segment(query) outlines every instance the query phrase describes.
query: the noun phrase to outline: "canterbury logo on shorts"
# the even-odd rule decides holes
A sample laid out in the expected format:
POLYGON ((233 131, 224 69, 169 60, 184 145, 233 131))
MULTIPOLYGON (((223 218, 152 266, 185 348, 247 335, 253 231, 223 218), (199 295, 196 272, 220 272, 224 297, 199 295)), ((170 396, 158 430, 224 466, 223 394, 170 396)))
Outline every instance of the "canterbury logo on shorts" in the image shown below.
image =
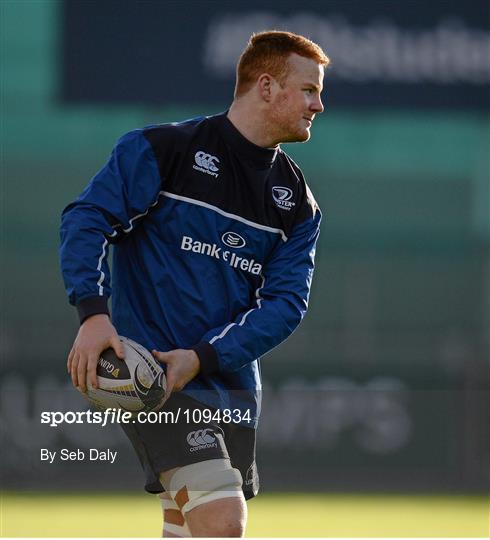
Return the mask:
POLYGON ((209 428, 193 431, 188 434, 186 439, 188 444, 190 445, 190 451, 192 452, 204 449, 211 448, 217 448, 216 438, 213 433, 213 429, 209 428))

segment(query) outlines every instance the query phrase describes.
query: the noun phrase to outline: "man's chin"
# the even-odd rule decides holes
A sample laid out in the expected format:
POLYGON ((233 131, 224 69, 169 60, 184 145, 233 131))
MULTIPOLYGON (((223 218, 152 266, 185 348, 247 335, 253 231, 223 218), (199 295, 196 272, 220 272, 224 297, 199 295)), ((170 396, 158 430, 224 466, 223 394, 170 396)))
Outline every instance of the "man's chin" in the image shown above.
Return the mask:
POLYGON ((310 137, 310 133, 309 129, 305 129, 305 130, 298 131, 289 135, 286 139, 286 136, 282 142, 285 143, 305 142, 308 141, 310 137))
POLYGON ((305 130, 300 131, 296 140, 296 142, 305 142, 309 140, 311 135, 309 129, 305 129, 305 130))

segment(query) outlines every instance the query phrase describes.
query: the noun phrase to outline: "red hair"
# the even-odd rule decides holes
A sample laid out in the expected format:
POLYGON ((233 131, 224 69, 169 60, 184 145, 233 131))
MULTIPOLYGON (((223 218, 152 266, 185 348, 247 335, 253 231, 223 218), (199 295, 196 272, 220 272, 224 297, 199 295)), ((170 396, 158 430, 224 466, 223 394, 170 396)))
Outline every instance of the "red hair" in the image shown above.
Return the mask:
POLYGON ((267 31, 252 35, 237 64, 236 77, 235 97, 239 97, 249 91, 261 74, 268 73, 281 82, 285 80, 289 68, 287 60, 290 55, 294 53, 300 56, 311 59, 322 65, 326 66, 331 62, 320 46, 303 36, 284 31, 267 31))

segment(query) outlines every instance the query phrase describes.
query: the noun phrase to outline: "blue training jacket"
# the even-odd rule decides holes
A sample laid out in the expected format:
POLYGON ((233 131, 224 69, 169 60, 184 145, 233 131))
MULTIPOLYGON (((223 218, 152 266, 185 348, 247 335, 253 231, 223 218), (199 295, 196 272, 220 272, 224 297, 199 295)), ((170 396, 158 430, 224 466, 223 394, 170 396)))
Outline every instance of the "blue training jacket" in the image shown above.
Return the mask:
POLYGON ((199 375, 186 385, 183 392, 207 405, 219 408, 250 410, 251 426, 256 425, 260 409, 261 388, 259 358, 287 338, 299 324, 307 309, 321 214, 298 166, 282 150, 258 147, 243 137, 224 114, 159 125, 129 132, 118 141, 107 164, 95 175, 80 196, 63 211, 61 230, 61 267, 70 303, 77 307, 81 322, 95 313, 109 313, 108 300, 112 293, 112 321, 118 332, 140 343, 150 350, 195 349, 202 367, 199 375), (109 245, 114 245, 111 277, 108 261, 109 245))

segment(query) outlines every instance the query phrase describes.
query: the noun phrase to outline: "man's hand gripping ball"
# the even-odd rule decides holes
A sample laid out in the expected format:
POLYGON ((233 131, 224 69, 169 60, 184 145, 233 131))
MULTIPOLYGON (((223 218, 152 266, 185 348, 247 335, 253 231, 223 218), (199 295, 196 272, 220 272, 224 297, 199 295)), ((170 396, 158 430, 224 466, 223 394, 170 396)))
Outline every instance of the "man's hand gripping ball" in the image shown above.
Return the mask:
POLYGON ((94 388, 98 388, 96 370, 98 361, 102 352, 108 348, 112 348, 115 352, 118 358, 124 359, 124 348, 114 327, 107 314, 98 314, 90 317, 84 321, 80 328, 68 357, 67 366, 67 370, 70 375, 74 386, 83 392, 87 392, 87 380, 94 388))

